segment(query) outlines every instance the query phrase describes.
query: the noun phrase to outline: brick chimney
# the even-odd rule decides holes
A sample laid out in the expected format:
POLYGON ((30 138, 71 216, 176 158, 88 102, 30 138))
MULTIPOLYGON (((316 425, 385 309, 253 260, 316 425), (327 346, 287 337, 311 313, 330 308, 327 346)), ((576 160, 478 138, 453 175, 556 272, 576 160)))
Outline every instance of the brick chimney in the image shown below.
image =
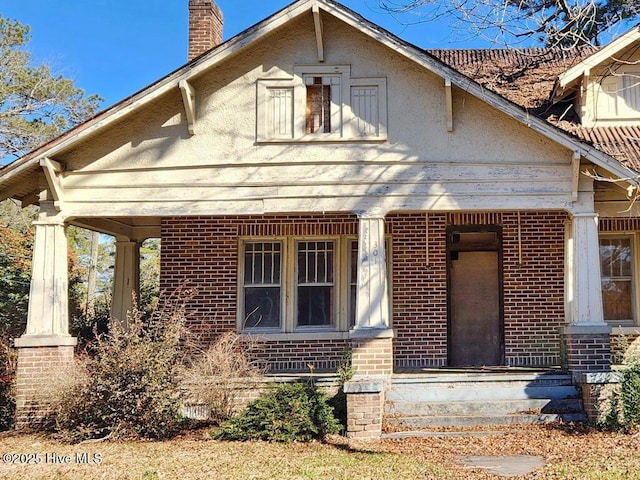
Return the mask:
POLYGON ((222 43, 223 16, 221 11, 213 0, 189 0, 189 24, 188 57, 189 61, 222 43))

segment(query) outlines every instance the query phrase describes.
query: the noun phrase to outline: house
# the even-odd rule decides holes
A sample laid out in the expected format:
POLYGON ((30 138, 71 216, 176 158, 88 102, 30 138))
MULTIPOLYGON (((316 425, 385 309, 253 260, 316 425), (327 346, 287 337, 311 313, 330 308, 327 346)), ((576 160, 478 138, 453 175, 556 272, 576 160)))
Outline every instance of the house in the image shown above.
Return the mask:
MULTIPOLYGON (((190 0, 190 38, 189 63, 60 137, 0 170, 0 196, 38 205, 28 325, 18 340, 18 427, 42 408, 35 385, 48 380, 43 366, 65 364, 72 358, 75 339, 68 335, 65 225, 77 225, 117 237, 112 316, 124 319, 137 284, 139 244, 148 237, 162 239, 160 289, 169 292, 188 285, 197 292, 187 305, 191 327, 210 340, 229 329, 261 338, 261 358, 275 372, 337 369, 346 349, 351 349, 356 378, 347 386, 352 436, 378 436, 388 380, 403 373, 486 367, 541 370, 559 367, 580 379, 611 370, 611 325, 635 326, 634 249, 637 214, 628 212, 628 192, 635 192, 636 166, 545 117, 464 70, 473 64, 450 52, 428 52, 405 42, 332 0, 299 0, 228 41, 221 42, 222 14, 211 0, 190 0), (621 254, 614 263, 599 258, 599 252, 621 254)), ((599 123, 590 110, 604 50, 590 52, 558 78, 551 103, 555 107, 571 102, 585 121, 599 123)), ((604 108, 613 109, 614 90, 607 90, 608 99, 604 108)))

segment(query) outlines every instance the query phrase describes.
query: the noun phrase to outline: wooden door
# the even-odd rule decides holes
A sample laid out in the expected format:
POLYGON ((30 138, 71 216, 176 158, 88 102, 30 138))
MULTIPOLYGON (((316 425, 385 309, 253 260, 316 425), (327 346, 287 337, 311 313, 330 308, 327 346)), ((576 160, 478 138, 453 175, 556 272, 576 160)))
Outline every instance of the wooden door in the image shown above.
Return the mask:
POLYGON ((448 253, 449 257, 449 365, 459 367, 482 366, 495 366, 503 364, 503 335, 502 316, 501 263, 498 232, 454 232, 448 236, 451 240, 448 253))

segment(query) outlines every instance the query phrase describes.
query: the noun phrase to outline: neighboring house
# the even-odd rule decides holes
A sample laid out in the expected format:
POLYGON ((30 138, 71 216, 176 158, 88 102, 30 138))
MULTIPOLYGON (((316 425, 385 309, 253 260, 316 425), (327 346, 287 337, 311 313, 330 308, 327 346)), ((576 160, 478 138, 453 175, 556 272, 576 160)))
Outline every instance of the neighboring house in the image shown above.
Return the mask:
MULTIPOLYGON (((197 292, 187 305, 190 325, 209 341, 228 330, 260 336, 260 357, 274 372, 334 371, 351 348, 356 379, 347 389, 351 398, 361 395, 367 400, 350 404, 369 420, 349 424, 352 435, 378 435, 385 382, 396 373, 486 367, 544 369, 561 368, 573 373, 609 371, 611 324, 636 325, 635 232, 640 229, 635 210, 629 215, 626 192, 636 186, 634 164, 577 133, 582 127, 563 130, 549 121, 531 98, 547 99, 556 74, 525 89, 516 85, 531 69, 526 63, 506 79, 473 73, 493 64, 449 51, 428 52, 406 43, 332 0, 300 0, 228 41, 221 43, 222 15, 209 0, 190 0, 190 63, 0 171, 0 197, 39 205, 28 323, 25 334, 18 340, 18 425, 25 425, 40 406, 33 385, 47 381, 44 365, 71 361, 75 340, 68 335, 65 225, 74 224, 117 237, 113 316, 124 319, 136 287, 140 242, 153 236, 162 239, 160 289, 167 293, 188 286, 197 292), (603 311, 600 264, 606 282, 603 311)), ((577 113, 592 120, 589 84, 604 50, 580 52, 584 60, 561 76, 551 98, 558 105, 575 98, 585 107, 577 113)), ((536 55, 489 51, 478 55, 491 55, 511 69, 512 60, 536 55)))

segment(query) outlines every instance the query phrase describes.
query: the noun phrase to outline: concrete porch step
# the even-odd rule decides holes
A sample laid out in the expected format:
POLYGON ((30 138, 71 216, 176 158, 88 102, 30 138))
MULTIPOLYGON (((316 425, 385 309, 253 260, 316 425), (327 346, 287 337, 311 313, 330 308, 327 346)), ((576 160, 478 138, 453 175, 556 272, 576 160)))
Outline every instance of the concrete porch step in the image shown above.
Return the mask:
POLYGON ((583 413, 583 408, 581 400, 573 398, 563 399, 519 399, 483 401, 414 402, 396 402, 388 400, 385 405, 385 414, 389 415, 418 416, 450 416, 470 414, 477 415, 512 415, 524 413, 547 414, 566 414, 583 413))
POLYGON ((551 423, 560 421, 569 422, 578 422, 587 420, 585 413, 563 414, 537 414, 521 413, 523 414, 501 415, 467 415, 445 416, 403 416, 399 417, 389 416, 385 417, 384 421, 385 425, 419 428, 442 427, 494 426, 501 425, 547 423, 551 423))
POLYGON ((387 392, 387 400, 394 402, 404 402, 408 401, 419 402, 476 401, 546 399, 555 399, 574 398, 579 396, 578 390, 572 383, 571 377, 567 375, 446 375, 423 376, 394 376, 387 392))
POLYGON ((508 373, 491 374, 465 373, 406 374, 394 375, 385 396, 384 417, 386 424, 407 427, 469 426, 522 424, 564 421, 584 421, 586 418, 578 389, 573 385, 571 376, 554 372, 508 373))

